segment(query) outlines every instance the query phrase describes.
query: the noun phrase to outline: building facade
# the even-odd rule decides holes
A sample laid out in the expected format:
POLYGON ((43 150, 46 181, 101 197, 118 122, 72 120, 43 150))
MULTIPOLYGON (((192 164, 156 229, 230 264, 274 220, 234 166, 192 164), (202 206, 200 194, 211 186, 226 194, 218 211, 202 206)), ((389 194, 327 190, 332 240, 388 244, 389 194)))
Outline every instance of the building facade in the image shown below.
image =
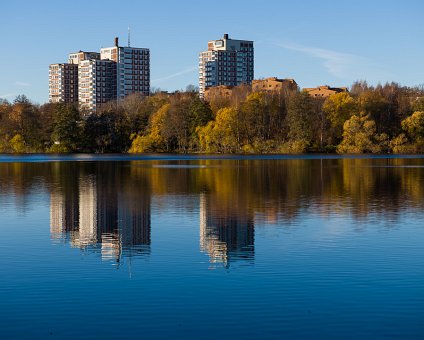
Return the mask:
POLYGON ((85 60, 96 60, 100 59, 100 53, 92 52, 79 51, 68 55, 68 63, 56 64, 51 64, 49 67, 49 102, 56 103, 60 102, 69 103, 73 103, 78 102, 78 65, 85 60))
POLYGON ((109 60, 85 60, 80 62, 78 70, 78 96, 80 109, 89 113, 95 112, 100 106, 112 100, 116 100, 116 63, 109 60))
POLYGON ((81 61, 88 60, 96 60, 100 59, 100 53, 96 52, 91 52, 81 51, 82 50, 79 51, 74 53, 70 53, 68 57, 68 63, 72 64, 76 64, 78 65, 81 61))
POLYGON ((78 101, 78 65, 65 63, 63 64, 51 64, 49 67, 49 102, 54 103, 64 102, 65 103, 73 103, 78 101))
POLYGON ((312 88, 304 88, 303 90, 307 92, 310 96, 315 97, 320 97, 325 98, 337 93, 344 92, 348 92, 348 89, 345 87, 335 88, 337 87, 322 86, 318 86, 320 87, 312 88))
POLYGON ((207 88, 221 85, 230 86, 237 86, 244 83, 250 85, 254 77, 254 52, 253 41, 229 39, 228 34, 224 34, 223 39, 208 41, 208 50, 200 53, 199 58, 199 93, 202 98, 207 88))
POLYGON ((298 90, 298 86, 294 79, 279 79, 275 77, 265 78, 267 79, 253 80, 252 83, 252 92, 264 92, 285 91, 293 91, 293 92, 298 90))
POLYGON ((218 85, 220 86, 210 87, 206 88, 204 92, 203 97, 206 101, 210 101, 216 98, 230 98, 234 87, 232 86, 218 85))
POLYGON ((146 48, 123 47, 118 45, 118 39, 115 38, 115 47, 103 48, 100 51, 100 58, 103 60, 110 60, 116 62, 116 78, 117 82, 116 84, 117 98, 122 99, 126 96, 135 93, 140 93, 147 96, 150 92, 150 50, 146 48))

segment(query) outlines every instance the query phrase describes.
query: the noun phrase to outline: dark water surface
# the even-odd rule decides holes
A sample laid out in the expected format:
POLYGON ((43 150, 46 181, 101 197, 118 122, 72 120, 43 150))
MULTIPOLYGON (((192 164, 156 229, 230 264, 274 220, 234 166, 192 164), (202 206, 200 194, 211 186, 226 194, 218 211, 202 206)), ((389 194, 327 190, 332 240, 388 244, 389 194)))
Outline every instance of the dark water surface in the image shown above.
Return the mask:
POLYGON ((255 339, 278 338, 424 338, 424 157, 294 157, 272 156, 261 157, 149 156, 145 158, 112 156, 96 157, 80 155, 61 158, 56 156, 0 157, 0 338, 138 338, 255 339))

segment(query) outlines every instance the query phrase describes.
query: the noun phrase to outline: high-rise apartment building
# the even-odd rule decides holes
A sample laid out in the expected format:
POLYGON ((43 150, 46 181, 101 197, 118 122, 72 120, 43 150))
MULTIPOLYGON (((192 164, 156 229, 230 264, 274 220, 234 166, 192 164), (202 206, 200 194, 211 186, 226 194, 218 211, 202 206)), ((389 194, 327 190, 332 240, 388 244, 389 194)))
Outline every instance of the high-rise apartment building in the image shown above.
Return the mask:
POLYGON ((117 85, 116 83, 117 98, 122 99, 129 94, 138 93, 145 95, 149 95, 150 91, 150 51, 146 48, 139 48, 118 46, 118 38, 115 38, 115 47, 103 48, 100 51, 102 61, 103 60, 111 60, 115 62, 117 66, 117 85))
POLYGON ((92 52, 79 51, 74 53, 69 54, 68 63, 52 64, 49 67, 49 101, 53 103, 63 102, 66 103, 71 103, 78 102, 78 66, 81 61, 95 59, 100 59, 100 53, 92 52))
POLYGON ((254 77, 254 52, 253 41, 239 40, 230 39, 228 34, 224 34, 223 39, 208 41, 208 50, 200 53, 199 60, 199 88, 200 96, 203 97, 206 88, 222 85, 231 86, 236 86, 245 83, 250 84, 254 77))
POLYGON ((68 103, 78 102, 78 65, 65 63, 63 64, 51 64, 49 67, 49 101, 53 103, 63 102, 68 103))
POLYGON ((116 99, 116 63, 109 60, 84 60, 79 63, 78 74, 78 96, 80 109, 84 110, 90 113, 95 112, 98 107, 105 103, 116 99))
POLYGON ((80 51, 69 54, 68 63, 50 65, 49 72, 49 96, 50 102, 63 102, 67 103, 78 102, 80 107, 88 112, 94 112, 103 104, 111 100, 122 99, 133 93, 140 93, 147 96, 150 92, 150 51, 146 48, 123 47, 118 45, 118 38, 115 38, 115 46, 101 49, 100 53, 80 51))

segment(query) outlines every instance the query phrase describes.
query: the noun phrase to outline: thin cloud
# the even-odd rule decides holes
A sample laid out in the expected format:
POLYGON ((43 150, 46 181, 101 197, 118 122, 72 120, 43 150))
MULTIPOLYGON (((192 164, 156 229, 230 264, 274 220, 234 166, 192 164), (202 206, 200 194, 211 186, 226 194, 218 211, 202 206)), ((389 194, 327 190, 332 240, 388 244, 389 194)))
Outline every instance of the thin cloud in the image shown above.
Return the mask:
POLYGON ((198 67, 191 67, 193 68, 186 69, 175 73, 164 77, 158 78, 151 81, 154 82, 160 82, 166 80, 167 80, 178 77, 185 74, 190 73, 198 69, 198 67))
POLYGON ((30 87, 31 85, 30 83, 26 82, 19 81, 15 81, 15 85, 17 86, 24 87, 30 87))
POLYGON ((332 75, 338 78, 345 79, 361 79, 371 75, 376 78, 384 78, 391 77, 389 73, 382 69, 382 67, 374 62, 364 57, 352 54, 339 52, 331 50, 314 47, 298 45, 299 44, 278 43, 277 46, 290 50, 304 53, 322 61, 322 64, 327 71, 332 75))
POLYGON ((16 95, 15 93, 8 93, 4 94, 0 94, 0 98, 5 99, 13 97, 17 96, 16 95))

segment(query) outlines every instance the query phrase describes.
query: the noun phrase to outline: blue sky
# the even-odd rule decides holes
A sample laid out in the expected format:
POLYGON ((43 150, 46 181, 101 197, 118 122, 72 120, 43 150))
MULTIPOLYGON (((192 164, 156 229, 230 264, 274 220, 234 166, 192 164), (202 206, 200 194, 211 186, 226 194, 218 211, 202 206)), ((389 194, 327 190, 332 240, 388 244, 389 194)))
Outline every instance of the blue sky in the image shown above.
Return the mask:
POLYGON ((10 1, 4 0, 0 7, 0 98, 11 100, 18 94, 26 94, 33 102, 42 103, 48 101, 48 64, 65 62, 68 53, 80 50, 98 51, 102 47, 112 46, 114 36, 119 36, 121 44, 127 44, 127 26, 131 25, 131 45, 137 47, 148 47, 151 51, 151 86, 171 91, 184 88, 189 84, 197 84, 198 53, 206 49, 208 40, 218 39, 225 33, 236 39, 255 40, 255 78, 273 76, 295 79, 302 88, 326 84, 333 86, 349 86, 356 80, 366 80, 372 84, 394 81, 409 86, 424 84, 424 3, 417 0, 391 1, 363 1, 345 2, 304 0, 300 2, 277 0, 255 2, 234 0, 196 1, 110 1, 78 1, 10 1))

